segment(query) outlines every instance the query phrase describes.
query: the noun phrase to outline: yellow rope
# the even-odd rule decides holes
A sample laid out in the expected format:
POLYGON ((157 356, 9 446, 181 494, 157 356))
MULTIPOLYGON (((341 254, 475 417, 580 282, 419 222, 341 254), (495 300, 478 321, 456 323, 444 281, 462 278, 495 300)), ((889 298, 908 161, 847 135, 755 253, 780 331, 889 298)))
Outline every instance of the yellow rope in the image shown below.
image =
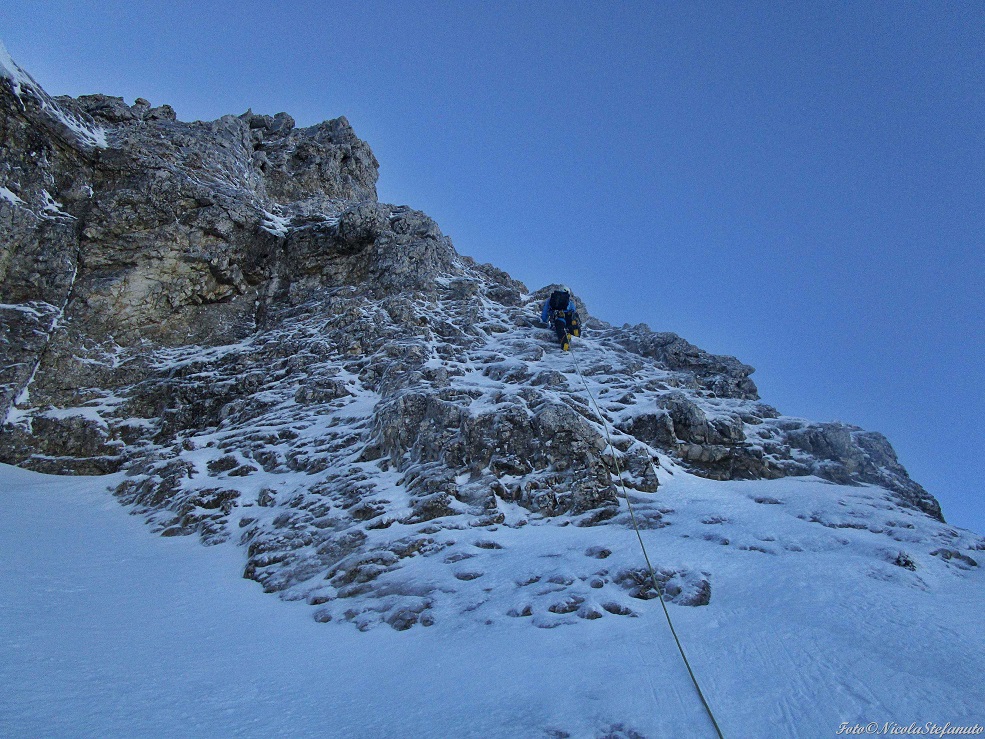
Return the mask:
POLYGON ((709 704, 706 699, 698 683, 673 624, 664 599, 663 594, 643 541, 634 510, 625 486, 615 448, 612 443, 608 423, 602 413, 600 408, 583 375, 573 352, 569 352, 578 375, 588 395, 603 426, 616 471, 627 507, 648 568, 652 583, 655 589, 671 632, 674 638, 681 656, 700 699, 712 723, 719 739, 725 739, 709 704))

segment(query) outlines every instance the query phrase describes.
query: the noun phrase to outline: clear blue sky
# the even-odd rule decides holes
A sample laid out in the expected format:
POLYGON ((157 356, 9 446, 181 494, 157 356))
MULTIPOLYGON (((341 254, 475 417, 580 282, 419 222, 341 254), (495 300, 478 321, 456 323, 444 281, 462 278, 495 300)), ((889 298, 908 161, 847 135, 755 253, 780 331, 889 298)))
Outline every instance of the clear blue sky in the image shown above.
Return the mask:
POLYGON ((732 354, 755 367, 763 398, 787 414, 852 423, 887 434, 912 476, 939 498, 949 521, 985 533, 981 472, 985 450, 985 256, 985 3, 953 2, 380 2, 72 2, 6 0, 0 10, 0 36, 13 56, 53 94, 106 93, 172 104, 182 120, 211 119, 227 113, 288 111, 304 126, 345 114, 381 161, 380 199, 419 208, 436 219, 461 252, 495 264, 535 288, 554 281, 568 282, 596 315, 615 324, 645 322, 657 330, 672 330, 711 352, 732 354))

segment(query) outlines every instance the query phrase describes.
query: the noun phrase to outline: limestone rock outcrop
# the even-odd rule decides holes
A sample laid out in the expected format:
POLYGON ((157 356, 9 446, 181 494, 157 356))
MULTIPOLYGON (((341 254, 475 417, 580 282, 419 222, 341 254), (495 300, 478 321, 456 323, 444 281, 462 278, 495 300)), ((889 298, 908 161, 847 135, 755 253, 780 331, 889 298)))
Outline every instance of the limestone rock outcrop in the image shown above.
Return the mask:
MULTIPOLYGON (((881 485, 897 504, 942 520, 938 501, 909 478, 885 437, 849 426, 790 419, 759 400, 749 365, 699 350, 675 334, 587 319, 585 339, 576 343, 580 376, 537 319, 551 286, 532 292, 504 272, 459 255, 434 221, 409 207, 379 203, 375 191, 378 163, 344 118, 301 129, 288 114, 228 116, 209 122, 181 122, 169 106, 98 95, 53 99, 15 65, 0 66, 0 419, 0 461, 58 474, 126 472, 115 494, 163 535, 199 534, 206 543, 239 541, 245 549, 245 574, 271 591, 318 605, 317 620, 348 619, 363 627, 385 622, 398 629, 433 622, 443 587, 414 574, 416 560, 441 557, 455 575, 446 587, 481 587, 481 568, 465 565, 500 545, 480 539, 466 552, 448 534, 542 525, 594 526, 625 523, 619 508, 620 484, 644 496, 659 489, 658 469, 672 465, 721 481, 813 474, 839 483, 881 485), (597 398, 605 422, 598 417, 585 388, 597 398)), ((578 581, 563 574, 546 575, 538 597, 508 606, 519 617, 540 602, 544 613, 589 618, 633 612, 621 597, 649 598, 633 572, 598 569, 583 585, 611 595, 602 611, 589 605, 578 581)), ((706 604, 713 593, 706 573, 669 569, 661 575, 684 604, 706 604)), ((666 525, 655 508, 646 525, 666 525)))

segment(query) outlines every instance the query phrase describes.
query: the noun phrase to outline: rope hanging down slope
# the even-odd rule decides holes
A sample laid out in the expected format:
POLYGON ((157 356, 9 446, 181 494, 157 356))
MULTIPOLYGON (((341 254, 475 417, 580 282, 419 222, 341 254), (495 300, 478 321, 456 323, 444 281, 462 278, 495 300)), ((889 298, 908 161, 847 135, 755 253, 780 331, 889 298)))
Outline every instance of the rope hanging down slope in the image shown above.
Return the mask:
POLYGON ((672 635, 700 700, 710 719, 719 739, 725 739, 712 710, 703 693, 685 653, 672 621, 664 599, 662 589, 659 584, 642 538, 633 507, 624 483, 618 461, 616 450, 612 443, 608 424, 580 369, 574 351, 569 351, 576 371, 594 407, 596 413, 605 431, 607 441, 615 466, 617 475, 631 518, 632 523, 641 547, 646 562, 653 586, 657 594, 672 635))

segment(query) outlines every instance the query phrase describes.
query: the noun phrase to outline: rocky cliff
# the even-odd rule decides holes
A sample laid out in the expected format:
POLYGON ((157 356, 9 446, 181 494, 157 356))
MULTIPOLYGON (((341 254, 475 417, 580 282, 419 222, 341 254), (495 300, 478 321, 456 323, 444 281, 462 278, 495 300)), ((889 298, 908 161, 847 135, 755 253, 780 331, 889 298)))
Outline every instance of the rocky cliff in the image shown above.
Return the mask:
MULTIPOLYGON (((880 505, 943 521, 937 501, 909 477, 884 436, 854 427, 787 417, 760 401, 747 364, 699 350, 675 334, 587 319, 585 335, 566 356, 539 323, 539 306, 551 287, 532 292, 503 271, 459 255, 431 218, 410 208, 377 202, 377 161, 343 118, 299 129, 289 115, 230 115, 211 122, 180 122, 170 107, 98 95, 52 98, 4 54, 0 61, 0 353, 1 461, 58 474, 126 473, 113 478, 116 496, 164 535, 199 534, 207 544, 236 540, 245 548, 245 575, 288 598, 309 600, 319 620, 346 618, 365 628, 384 621, 398 628, 433 623, 449 591, 474 592, 477 612, 535 616, 544 624, 633 612, 631 602, 654 596, 628 561, 572 575, 518 560, 509 592, 488 586, 482 561, 509 556, 496 533, 624 525, 620 482, 638 499, 646 527, 670 526, 674 514, 656 496, 663 475, 692 474, 715 480, 748 480, 813 475, 841 485, 866 486, 880 505), (589 402, 588 389, 598 398, 612 440, 589 402), (540 581, 537 598, 523 588, 540 581)), ((681 605, 708 603, 711 574, 686 567, 660 568, 670 596, 681 605)), ((590 562, 609 555, 600 545, 585 550, 590 562)))

